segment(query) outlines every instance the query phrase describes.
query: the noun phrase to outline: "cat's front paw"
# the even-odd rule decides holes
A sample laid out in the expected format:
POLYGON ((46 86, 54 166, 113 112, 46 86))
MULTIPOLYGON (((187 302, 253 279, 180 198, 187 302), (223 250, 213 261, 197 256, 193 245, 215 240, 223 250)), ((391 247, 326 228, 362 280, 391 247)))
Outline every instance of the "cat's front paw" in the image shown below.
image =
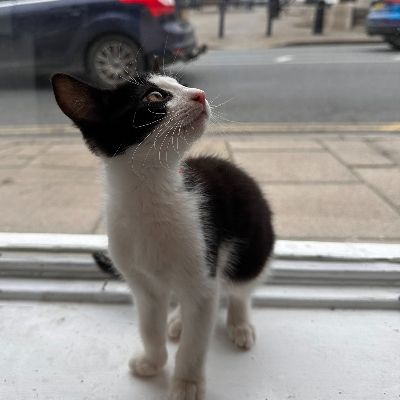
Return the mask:
POLYGON ((243 323, 239 325, 235 325, 229 324, 227 327, 227 332, 229 337, 234 344, 240 348, 245 349, 250 349, 254 345, 255 341, 255 329, 251 324, 247 323, 243 323))
POLYGON ((205 400, 205 381, 206 380, 202 379, 198 382, 192 382, 180 379, 174 378, 172 384, 168 400, 205 400))
POLYGON ((131 358, 129 362, 129 366, 132 372, 136 375, 142 377, 148 377, 157 375, 162 370, 166 363, 168 355, 166 351, 161 355, 154 358, 150 358, 145 354, 141 353, 131 358))

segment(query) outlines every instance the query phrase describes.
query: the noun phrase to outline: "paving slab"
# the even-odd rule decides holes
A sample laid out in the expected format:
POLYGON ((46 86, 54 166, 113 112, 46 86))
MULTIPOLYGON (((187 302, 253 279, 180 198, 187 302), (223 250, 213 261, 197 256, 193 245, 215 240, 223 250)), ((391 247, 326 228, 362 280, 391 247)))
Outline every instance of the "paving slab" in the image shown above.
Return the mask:
POLYGON ((102 162, 96 157, 87 152, 71 153, 67 151, 67 156, 61 158, 60 154, 45 154, 41 155, 34 160, 31 165, 34 166, 39 166, 53 168, 78 169, 87 169, 94 168, 102 162))
POLYGON ((34 158, 35 157, 31 156, 33 157, 6 154, 8 155, 2 155, 0 158, 0 168, 19 168, 27 166, 34 158))
POLYGON ((377 149, 381 150, 381 153, 392 160, 392 161, 398 165, 400 165, 400 139, 396 138, 391 139, 393 140, 378 140, 373 142, 373 144, 377 149))
POLYGON ((43 145, 38 143, 34 143, 24 144, 18 143, 16 144, 10 144, 7 146, 3 148, 0 147, 0 153, 1 155, 5 155, 9 154, 15 156, 15 155, 22 156, 36 156, 42 153, 46 150, 47 146, 48 145, 43 145))
POLYGON ((322 143, 340 159, 346 164, 350 166, 388 166, 393 165, 393 161, 381 154, 367 143, 360 141, 347 142, 322 140, 322 143))
POLYGON ((7 152, 9 148, 14 146, 15 145, 15 141, 12 139, 5 138, 1 138, 0 143, 0 153, 7 152))
POLYGON ((234 150, 258 150, 256 151, 264 150, 268 151, 269 150, 318 150, 323 151, 322 146, 314 140, 300 139, 291 137, 284 139, 279 139, 267 137, 264 135, 247 135, 242 137, 239 139, 228 139, 230 147, 234 150))
POLYGON ((365 168, 361 168, 356 170, 363 180, 371 185, 384 196, 393 204, 400 209, 400 168, 381 168, 373 169, 365 168))
POLYGON ((14 182, 15 182, 15 178, 19 173, 20 170, 15 168, 0 168, 0 186, 4 184, 8 184, 14 182))
POLYGON ((22 185, 16 184, 0 185, 0 209, 2 210, 0 218, 0 231, 7 232, 24 232, 91 233, 99 217, 103 197, 101 186, 85 184, 80 185, 74 184, 53 185, 49 184, 26 184, 22 185))
POLYGON ((97 224, 94 228, 94 234, 98 234, 103 235, 107 234, 106 222, 105 221, 104 215, 101 215, 98 221, 97 220, 97 224))
MULTIPOLYGON (((94 166, 90 168, 81 169, 77 168, 56 168, 40 166, 28 166, 21 169, 16 170, 14 174, 10 174, 11 169, 6 173, 3 174, 4 177, 12 176, 12 179, 17 183, 31 183, 54 184, 58 183, 60 184, 75 183, 80 184, 84 183, 89 184, 98 183, 102 182, 102 170, 100 166, 94 166)), ((0 168, 0 177, 2 176, 2 170, 0 168)))
POLYGON ((351 241, 374 240, 395 240, 400 239, 400 215, 391 207, 370 189, 361 184, 325 185, 271 185, 262 185, 264 193, 271 203, 274 214, 274 220, 277 233, 280 238, 330 240, 347 240, 351 241))
POLYGON ((271 152, 267 153, 261 152, 234 152, 234 160, 245 169, 260 182, 357 182, 357 178, 347 169, 342 165, 329 153, 305 152, 279 152, 275 153, 271 152))
POLYGON ((212 138, 206 137, 195 144, 191 150, 188 154, 188 156, 192 156, 211 155, 221 157, 227 159, 231 157, 230 153, 228 150, 227 144, 225 140, 220 138, 212 138))
MULTIPOLYGON (((392 134, 369 135, 364 134, 348 139, 346 134, 272 134, 236 134, 219 136, 209 135, 196 145, 193 154, 213 154, 227 158, 233 157, 234 161, 243 166, 262 183, 272 203, 278 235, 281 238, 360 241, 367 240, 399 241, 400 220, 398 212, 400 207, 400 169, 387 164, 380 164, 381 156, 392 162, 400 150, 400 140, 392 134), (355 166, 347 158, 348 167, 337 159, 346 160, 344 155, 351 147, 352 151, 347 157, 365 157, 364 151, 379 155, 376 164, 355 166), (323 149, 329 141, 329 151, 323 149)), ((16 163, 10 167, 0 164, 0 231, 32 232, 91 233, 105 234, 105 224, 102 215, 103 194, 101 161, 87 150, 80 138, 41 139, 29 140, 24 147, 22 141, 0 140, 0 149, 12 146, 20 153, 15 156, 16 163)))
POLYGON ((47 155, 70 154, 78 154, 76 153, 82 154, 89 155, 93 157, 97 157, 91 153, 87 148, 83 140, 78 140, 80 141, 58 144, 51 144, 50 146, 46 152, 47 155))

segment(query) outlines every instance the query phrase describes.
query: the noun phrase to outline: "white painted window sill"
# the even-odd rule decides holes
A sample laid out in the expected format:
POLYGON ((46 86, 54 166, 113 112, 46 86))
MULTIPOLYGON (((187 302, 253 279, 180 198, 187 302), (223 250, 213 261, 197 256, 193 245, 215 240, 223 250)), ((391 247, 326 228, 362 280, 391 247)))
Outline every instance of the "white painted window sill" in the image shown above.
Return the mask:
MULTIPOLYGON (((325 244, 297 242, 278 242, 268 282, 255 292, 253 321, 257 331, 257 345, 248 352, 238 351, 229 341, 224 330, 225 309, 221 309, 215 332, 212 339, 207 365, 208 385, 208 400, 295 400, 339 399, 360 400, 400 399, 400 341, 400 245, 371 245, 325 244)), ((128 360, 134 349, 140 346, 135 308, 130 305, 129 291, 123 282, 109 281, 94 266, 87 252, 106 248, 105 237, 90 237, 84 249, 79 244, 88 237, 18 236, 0 235, 0 247, 3 252, 0 262, 0 399, 27 400, 32 399, 57 400, 104 399, 166 400, 167 382, 172 373, 177 344, 169 344, 170 358, 164 373, 157 378, 142 380, 135 378, 129 373, 128 360)))

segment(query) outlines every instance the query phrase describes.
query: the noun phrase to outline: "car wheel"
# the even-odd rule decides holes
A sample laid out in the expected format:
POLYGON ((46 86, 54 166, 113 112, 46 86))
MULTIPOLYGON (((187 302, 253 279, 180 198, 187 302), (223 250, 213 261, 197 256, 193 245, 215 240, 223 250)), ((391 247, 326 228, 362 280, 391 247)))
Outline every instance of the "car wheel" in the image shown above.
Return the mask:
POLYGON ((87 54, 87 64, 90 76, 95 83, 108 88, 113 87, 126 80, 130 80, 136 73, 144 70, 145 64, 143 54, 137 44, 130 39, 120 35, 109 35, 101 38, 92 44, 87 54))
POLYGON ((385 41, 390 44, 392 48, 396 50, 400 50, 400 36, 387 36, 386 38, 385 36, 385 41))

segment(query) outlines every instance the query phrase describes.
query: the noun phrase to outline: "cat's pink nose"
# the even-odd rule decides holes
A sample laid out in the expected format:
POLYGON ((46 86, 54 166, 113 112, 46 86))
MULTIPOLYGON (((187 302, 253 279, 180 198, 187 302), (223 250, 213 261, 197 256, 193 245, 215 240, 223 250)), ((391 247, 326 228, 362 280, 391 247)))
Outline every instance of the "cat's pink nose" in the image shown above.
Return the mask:
POLYGON ((201 91, 198 91, 192 98, 192 100, 195 101, 199 102, 204 105, 205 105, 205 101, 206 97, 205 96, 205 92, 201 91))

